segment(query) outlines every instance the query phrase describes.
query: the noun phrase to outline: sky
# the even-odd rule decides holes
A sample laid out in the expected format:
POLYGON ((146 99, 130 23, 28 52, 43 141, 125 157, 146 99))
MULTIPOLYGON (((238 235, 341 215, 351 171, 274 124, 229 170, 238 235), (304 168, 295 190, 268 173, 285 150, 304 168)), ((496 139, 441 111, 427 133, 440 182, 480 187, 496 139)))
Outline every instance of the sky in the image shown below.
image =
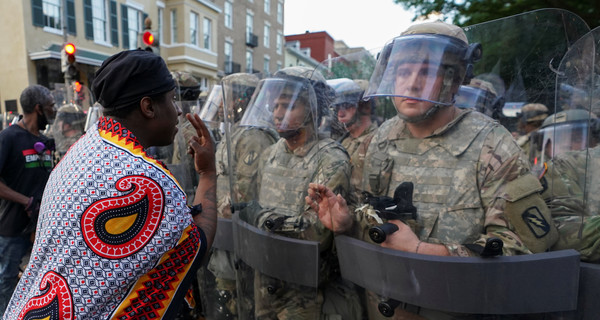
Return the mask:
POLYGON ((413 13, 406 11, 400 4, 395 4, 393 0, 285 0, 284 9, 284 34, 289 35, 303 33, 307 30, 311 32, 325 31, 335 40, 342 40, 350 47, 363 47, 368 50, 382 48, 388 41, 397 36, 412 23, 413 13))

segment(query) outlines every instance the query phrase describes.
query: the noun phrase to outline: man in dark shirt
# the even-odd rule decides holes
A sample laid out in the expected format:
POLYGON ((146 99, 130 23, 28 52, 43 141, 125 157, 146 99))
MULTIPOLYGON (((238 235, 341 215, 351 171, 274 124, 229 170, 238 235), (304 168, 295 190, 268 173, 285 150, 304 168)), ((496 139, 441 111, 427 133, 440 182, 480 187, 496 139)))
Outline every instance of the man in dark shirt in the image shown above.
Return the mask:
POLYGON ((56 113, 54 99, 49 90, 41 85, 33 85, 26 88, 20 96, 20 101, 24 115, 16 124, 8 127, 0 133, 0 315, 4 312, 18 279, 19 266, 22 258, 27 254, 31 245, 30 236, 36 221, 39 209, 39 204, 52 167, 51 143, 49 139, 40 133, 47 125, 52 123, 56 113))

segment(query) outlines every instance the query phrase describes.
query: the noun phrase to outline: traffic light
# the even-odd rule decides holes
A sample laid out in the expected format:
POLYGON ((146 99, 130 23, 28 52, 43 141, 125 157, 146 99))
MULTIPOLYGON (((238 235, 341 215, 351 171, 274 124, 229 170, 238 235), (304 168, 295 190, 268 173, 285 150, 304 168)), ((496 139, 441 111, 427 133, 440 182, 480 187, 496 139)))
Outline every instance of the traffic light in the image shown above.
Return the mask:
POLYGON ((76 77, 77 73, 77 69, 75 65, 76 61, 75 53, 76 49, 75 45, 71 43, 65 44, 61 53, 62 72, 64 72, 66 77, 72 78, 76 77))
POLYGON ((158 40, 153 31, 152 30, 152 22, 150 18, 146 17, 144 21, 144 27, 145 25, 144 31, 142 35, 142 41, 145 46, 145 50, 147 51, 154 52, 153 46, 154 47, 158 47, 159 45, 158 40))
POLYGON ((143 35, 143 41, 145 45, 150 46, 154 46, 155 42, 155 38, 152 32, 150 31, 145 31, 143 35))

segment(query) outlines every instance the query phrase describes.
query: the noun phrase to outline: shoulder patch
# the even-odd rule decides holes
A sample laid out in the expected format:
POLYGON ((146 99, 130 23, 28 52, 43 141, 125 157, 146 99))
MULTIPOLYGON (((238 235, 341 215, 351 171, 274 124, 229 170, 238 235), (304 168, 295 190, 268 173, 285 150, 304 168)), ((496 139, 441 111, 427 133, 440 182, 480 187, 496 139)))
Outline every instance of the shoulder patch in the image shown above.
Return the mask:
POLYGON ((538 238, 541 238, 548 234, 551 230, 550 225, 541 212, 537 207, 531 207, 522 212, 522 217, 524 221, 533 234, 538 238))

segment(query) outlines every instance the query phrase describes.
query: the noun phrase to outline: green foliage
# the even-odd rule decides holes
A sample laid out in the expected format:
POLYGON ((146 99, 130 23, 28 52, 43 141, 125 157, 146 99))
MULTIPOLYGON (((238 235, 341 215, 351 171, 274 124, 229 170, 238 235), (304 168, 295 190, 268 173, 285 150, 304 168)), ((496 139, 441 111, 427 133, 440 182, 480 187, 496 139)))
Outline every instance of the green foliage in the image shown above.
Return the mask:
POLYGON ((461 0, 450 1, 439 0, 392 0, 396 3, 401 5, 406 9, 414 10, 416 14, 414 20, 420 17, 424 17, 434 13, 440 13, 447 17, 452 17, 452 22, 457 25, 462 26, 466 26, 514 15, 528 11, 545 8, 558 8, 570 11, 581 17, 588 25, 592 29, 600 25, 600 1, 562 0, 461 0))

